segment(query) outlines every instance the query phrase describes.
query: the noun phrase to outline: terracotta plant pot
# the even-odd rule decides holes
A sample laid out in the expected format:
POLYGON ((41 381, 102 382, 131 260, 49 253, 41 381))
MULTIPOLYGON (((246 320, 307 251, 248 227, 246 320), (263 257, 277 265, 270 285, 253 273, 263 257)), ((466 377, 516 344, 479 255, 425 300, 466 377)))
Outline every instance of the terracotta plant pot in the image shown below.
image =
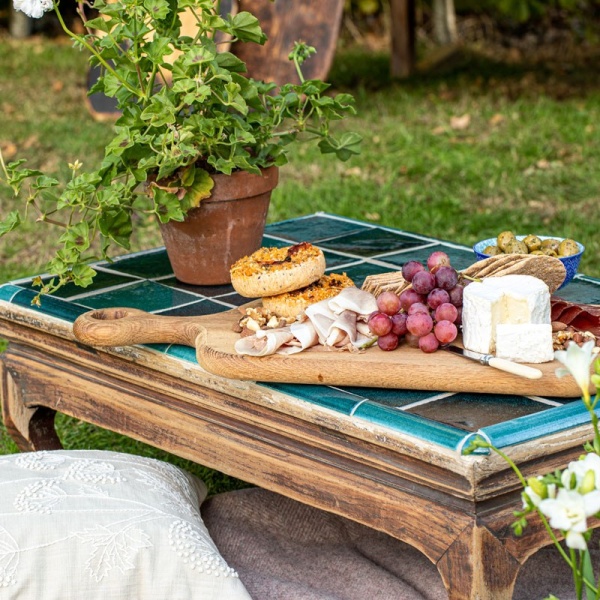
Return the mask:
POLYGON ((261 176, 239 171, 231 175, 218 174, 213 177, 215 182, 210 198, 204 199, 199 207, 189 211, 184 222, 172 221, 160 224, 161 233, 175 277, 182 282, 194 285, 216 285, 230 283, 230 267, 236 260, 257 250, 261 246, 271 194, 278 182, 278 167, 271 167, 264 170, 261 176))

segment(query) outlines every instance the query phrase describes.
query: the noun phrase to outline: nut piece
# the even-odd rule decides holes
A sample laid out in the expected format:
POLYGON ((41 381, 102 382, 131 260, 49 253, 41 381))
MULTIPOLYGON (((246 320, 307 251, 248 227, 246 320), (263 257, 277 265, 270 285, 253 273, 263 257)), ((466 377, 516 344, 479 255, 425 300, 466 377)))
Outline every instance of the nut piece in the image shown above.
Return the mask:
POLYGON ((600 338, 598 338, 592 333, 588 331, 581 331, 568 325, 561 329, 555 329, 555 324, 566 325, 563 323, 553 322, 553 347, 555 351, 560 350, 566 350, 570 343, 575 343, 580 346, 592 339, 595 343, 594 351, 596 352, 600 351, 600 338))
POLYGON ((252 335, 261 329, 273 329, 285 327, 295 321, 295 318, 287 318, 278 316, 271 311, 261 306, 254 306, 239 310, 243 315, 240 319, 232 328, 236 333, 240 333, 242 337, 252 335))

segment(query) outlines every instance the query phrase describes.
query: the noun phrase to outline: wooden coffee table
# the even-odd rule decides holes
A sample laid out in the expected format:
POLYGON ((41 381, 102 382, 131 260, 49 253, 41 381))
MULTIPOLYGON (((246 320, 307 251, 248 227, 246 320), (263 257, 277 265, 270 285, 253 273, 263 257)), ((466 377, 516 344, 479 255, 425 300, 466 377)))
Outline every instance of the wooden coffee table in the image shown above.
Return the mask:
MULTIPOLYGON (((452 599, 510 599, 520 565, 549 540, 535 518, 521 539, 512 534, 513 511, 520 506, 520 483, 501 458, 493 454, 461 455, 461 450, 476 432, 484 433, 518 463, 526 475, 539 474, 561 467, 578 456, 592 432, 584 406, 575 399, 459 394, 369 388, 338 388, 316 385, 265 384, 221 378, 199 368, 192 348, 161 344, 100 349, 79 344, 71 334, 74 318, 92 308, 127 305, 164 314, 206 314, 244 303, 230 288, 194 288, 176 283, 162 249, 128 256, 102 268, 92 290, 65 289, 60 298, 44 297, 41 308, 30 306, 34 293, 28 280, 0 285, 0 335, 10 342, 1 358, 3 419, 11 435, 22 450, 54 449, 62 447, 52 424, 57 411, 135 438, 196 462, 311 505, 355 520, 414 545, 436 565, 452 599)), ((358 283, 370 273, 389 271, 408 259, 422 258, 435 249, 446 248, 458 269, 474 261, 470 251, 455 245, 329 215, 318 214, 268 227, 265 243, 275 245, 306 239, 324 248, 330 269, 347 272, 358 283)), ((559 295, 598 303, 600 281, 580 276, 559 295)))

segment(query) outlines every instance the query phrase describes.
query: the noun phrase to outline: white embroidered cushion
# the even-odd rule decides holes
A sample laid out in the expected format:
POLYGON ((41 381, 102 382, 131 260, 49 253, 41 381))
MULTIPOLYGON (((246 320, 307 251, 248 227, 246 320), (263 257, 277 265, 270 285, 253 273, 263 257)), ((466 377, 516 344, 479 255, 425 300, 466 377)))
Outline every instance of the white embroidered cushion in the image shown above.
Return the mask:
POLYGON ((249 595, 234 570, 228 566, 211 539, 200 517, 199 506, 207 492, 203 482, 173 465, 160 461, 116 452, 59 450, 0 456, 0 598, 42 600, 192 600, 251 600, 249 595))

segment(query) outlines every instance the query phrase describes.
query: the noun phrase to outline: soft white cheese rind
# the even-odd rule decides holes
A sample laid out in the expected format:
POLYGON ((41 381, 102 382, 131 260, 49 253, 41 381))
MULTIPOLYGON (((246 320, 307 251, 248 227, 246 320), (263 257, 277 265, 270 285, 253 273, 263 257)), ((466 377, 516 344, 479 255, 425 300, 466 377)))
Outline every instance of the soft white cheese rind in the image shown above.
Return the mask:
POLYGON ((516 362, 535 363, 541 363, 553 361, 554 355, 551 324, 498 324, 496 330, 496 356, 516 362))
POLYGON ((527 275, 507 275, 507 276, 487 278, 480 282, 473 282, 465 287, 463 297, 462 332, 464 348, 486 354, 496 352, 496 329, 498 324, 550 324, 550 295, 548 286, 540 279, 527 275))

